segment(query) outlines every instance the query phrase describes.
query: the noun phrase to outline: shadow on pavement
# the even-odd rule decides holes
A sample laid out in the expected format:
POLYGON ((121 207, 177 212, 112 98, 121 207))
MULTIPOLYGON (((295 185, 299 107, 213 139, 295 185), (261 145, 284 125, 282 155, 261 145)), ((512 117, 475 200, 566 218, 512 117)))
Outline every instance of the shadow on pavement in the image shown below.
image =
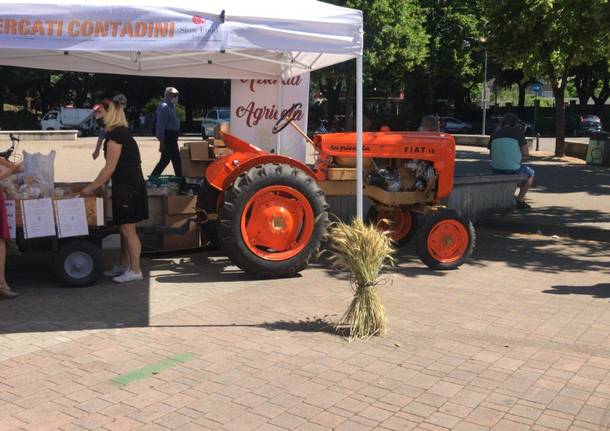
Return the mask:
MULTIPOLYGON (((140 282, 118 285, 105 278, 93 286, 84 288, 66 288, 55 281, 50 260, 44 257, 16 256, 8 261, 8 278, 12 287, 21 294, 17 299, 0 301, 0 334, 31 332, 70 331, 131 327, 147 327, 150 323, 150 305, 151 273, 155 282, 166 286, 156 286, 160 289, 169 288, 173 285, 194 284, 195 289, 205 289, 210 284, 222 282, 246 282, 255 280, 235 266, 221 253, 198 252, 184 255, 178 253, 157 255, 142 260, 145 279, 140 282)), ((275 324, 265 324, 268 329, 300 325, 304 327, 322 326, 322 319, 313 321, 293 322, 279 322, 275 324)), ((106 259, 111 262, 111 252, 106 259)), ((302 275, 298 275, 293 278, 298 279, 302 275)))
POLYGON ((231 261, 220 253, 216 252, 205 252, 182 256, 176 261, 177 256, 161 255, 153 258, 150 262, 150 271, 163 273, 155 277, 156 282, 174 284, 179 283, 222 282, 250 281, 253 279, 231 263, 231 261))
MULTIPOLYGON (((598 271, 602 273, 610 274, 610 259, 608 259, 608 244, 603 242, 589 241, 568 241, 537 235, 513 235, 485 229, 477 229, 477 242, 471 259, 466 262, 465 266, 473 266, 483 268, 487 267, 489 262, 502 262, 510 267, 543 273, 598 271)), ((423 276, 430 277, 449 277, 456 271, 443 271, 433 270, 425 266, 419 259, 413 241, 406 246, 398 250, 396 257, 396 266, 387 270, 387 276, 396 273, 412 278, 423 276)))
MULTIPOLYGON (((610 212, 588 209, 580 209, 571 207, 553 206, 545 206, 547 207, 533 208, 525 213, 515 213, 515 216, 521 216, 525 215, 527 219, 532 221, 532 225, 537 225, 536 221, 541 221, 545 219, 554 218, 559 223, 563 225, 568 224, 578 225, 579 224, 588 224, 592 225, 604 223, 610 223, 610 212)), ((508 214, 509 218, 512 215, 508 214)))
POLYGON ((7 267, 9 283, 20 295, 17 299, 0 301, 0 334, 28 332, 69 331, 88 329, 101 329, 121 327, 136 327, 147 326, 149 322, 149 280, 146 273, 143 281, 125 285, 116 285, 104 278, 94 286, 83 288, 67 288, 62 286, 55 280, 49 258, 17 256, 9 259, 7 267))
POLYGON ((478 235, 477 247, 470 264, 485 267, 487 262, 503 262, 510 267, 520 268, 537 272, 552 273, 570 272, 575 273, 589 271, 598 271, 602 273, 610 274, 610 261, 607 256, 608 244, 603 242, 587 241, 566 241, 538 235, 509 235, 499 232, 479 230, 478 235))
POLYGON ((180 328, 184 327, 191 328, 259 328, 274 331, 325 333, 336 335, 344 335, 344 330, 336 328, 336 323, 333 323, 330 319, 331 316, 327 315, 320 318, 317 317, 307 318, 300 320, 295 320, 291 321, 283 320, 272 322, 266 322, 258 324, 240 324, 236 323, 226 324, 213 324, 191 325, 151 325, 148 327, 157 328, 180 328))
POLYGON ((554 286, 553 285, 551 289, 543 291, 543 293, 558 295, 588 295, 600 299, 610 298, 610 283, 604 283, 591 286, 568 286, 562 285, 554 286))

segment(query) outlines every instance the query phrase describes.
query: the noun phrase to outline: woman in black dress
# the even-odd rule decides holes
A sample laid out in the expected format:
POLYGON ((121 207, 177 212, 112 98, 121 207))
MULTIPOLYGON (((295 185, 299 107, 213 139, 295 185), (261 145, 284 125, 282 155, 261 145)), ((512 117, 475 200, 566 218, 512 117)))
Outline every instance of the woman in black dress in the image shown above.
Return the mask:
POLYGON ((120 283, 135 281, 143 279, 140 263, 141 243, 136 231, 136 223, 148 218, 148 202, 146 186, 141 167, 141 160, 138 145, 129 132, 128 125, 124 112, 118 104, 111 100, 105 99, 98 105, 94 107, 98 121, 102 119, 106 134, 106 139, 104 143, 105 165, 94 182, 81 191, 81 196, 89 196, 112 179, 112 202, 113 224, 119 226, 121 235, 121 263, 104 274, 113 277, 113 281, 120 283))

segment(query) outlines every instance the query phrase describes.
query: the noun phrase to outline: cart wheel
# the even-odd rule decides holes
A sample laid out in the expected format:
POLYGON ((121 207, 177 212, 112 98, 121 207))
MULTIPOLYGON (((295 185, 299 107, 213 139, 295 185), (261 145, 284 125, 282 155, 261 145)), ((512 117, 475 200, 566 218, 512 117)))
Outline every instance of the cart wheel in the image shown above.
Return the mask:
POLYGON ((71 287, 80 287, 89 286, 93 284, 101 277, 103 269, 103 254, 101 249, 92 242, 84 240, 78 240, 63 244, 55 255, 53 265, 55 273, 60 280, 71 287))
POLYGON ((372 206, 369 211, 367 217, 368 222, 377 226, 381 229, 388 232, 391 240, 399 247, 405 246, 413 237, 417 231, 418 219, 416 214, 410 211, 397 208, 396 211, 378 211, 376 207, 372 206))
POLYGON ((251 169, 239 176, 225 194, 223 203, 220 210, 219 234, 223 248, 232 261, 246 272, 257 277, 271 278, 290 277, 305 269, 311 258, 317 251, 325 235, 328 221, 327 206, 323 193, 313 178, 296 168, 282 164, 265 164, 251 169))
POLYGON ((417 239, 417 251, 421 261, 432 269, 448 270, 455 269, 461 266, 471 255, 475 245, 475 233, 474 228, 470 220, 451 210, 441 210, 426 219, 417 239))

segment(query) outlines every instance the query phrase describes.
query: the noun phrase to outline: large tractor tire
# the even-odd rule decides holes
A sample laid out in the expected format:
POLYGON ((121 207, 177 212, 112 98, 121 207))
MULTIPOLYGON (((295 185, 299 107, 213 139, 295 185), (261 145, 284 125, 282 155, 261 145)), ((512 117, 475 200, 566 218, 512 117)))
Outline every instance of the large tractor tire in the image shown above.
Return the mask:
POLYGON ((375 225, 384 231, 387 231, 390 238, 398 247, 405 246, 413 237, 417 231, 418 221, 418 215, 408 210, 395 209, 397 211, 391 211, 379 210, 373 205, 369 211, 367 217, 368 222, 375 225))
POLYGON ((421 261, 431 268, 442 270, 450 270, 459 268, 471 255, 475 245, 476 237, 474 227, 469 219, 452 210, 439 210, 431 216, 427 217, 418 235, 417 242, 417 251, 421 261))
POLYGON ((224 250, 232 261, 243 270, 256 277, 267 278, 291 277, 306 268, 310 260, 318 250, 325 236, 328 222, 327 206, 324 195, 315 180, 299 169, 285 164, 267 164, 250 169, 239 176, 224 194, 224 200, 220 207, 219 216, 219 237, 224 250))

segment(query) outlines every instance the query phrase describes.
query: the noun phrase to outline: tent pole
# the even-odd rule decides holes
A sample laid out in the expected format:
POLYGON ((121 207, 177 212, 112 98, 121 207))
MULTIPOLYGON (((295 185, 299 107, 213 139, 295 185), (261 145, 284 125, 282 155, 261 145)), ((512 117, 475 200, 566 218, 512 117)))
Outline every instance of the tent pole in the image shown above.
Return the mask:
POLYGON ((357 189, 356 193, 357 199, 357 217, 361 220, 363 220, 363 170, 363 57, 361 55, 357 57, 356 86, 356 110, 357 132, 357 189))

